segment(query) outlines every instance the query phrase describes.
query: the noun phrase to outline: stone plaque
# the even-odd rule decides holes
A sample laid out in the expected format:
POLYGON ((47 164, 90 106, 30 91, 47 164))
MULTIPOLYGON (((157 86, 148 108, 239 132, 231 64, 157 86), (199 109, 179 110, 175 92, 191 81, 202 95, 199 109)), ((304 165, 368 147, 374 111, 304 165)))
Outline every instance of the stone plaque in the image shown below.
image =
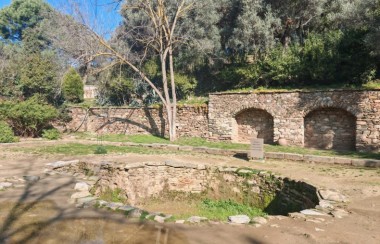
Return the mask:
POLYGON ((251 142, 250 155, 249 155, 251 159, 256 159, 263 160, 264 158, 264 139, 260 138, 255 138, 251 140, 251 142))

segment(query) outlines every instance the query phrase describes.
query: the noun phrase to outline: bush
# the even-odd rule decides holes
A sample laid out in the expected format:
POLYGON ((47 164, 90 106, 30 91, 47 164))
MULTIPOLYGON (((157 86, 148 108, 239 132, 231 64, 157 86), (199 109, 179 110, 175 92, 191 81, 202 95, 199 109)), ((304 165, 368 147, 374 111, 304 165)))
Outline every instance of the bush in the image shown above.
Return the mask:
POLYGON ((50 122, 58 117, 58 113, 56 109, 52 106, 42 102, 37 97, 33 97, 25 101, 17 102, 12 101, 0 103, 0 118, 8 122, 15 132, 16 135, 25 136, 36 137, 41 135, 42 130, 50 126, 50 122))
POLYGON ((46 129, 48 130, 43 130, 42 135, 42 136, 44 139, 53 140, 57 140, 61 138, 61 133, 56 129, 46 129))
POLYGON ((59 91, 59 81, 57 72, 57 66, 54 62, 54 58, 50 56, 46 55, 44 56, 38 52, 34 54, 26 55, 23 66, 21 64, 20 75, 20 86, 24 97, 27 98, 33 97, 35 94, 39 94, 43 96, 47 99, 49 103, 53 104, 57 104, 59 91))
POLYGON ((94 152, 94 154, 107 154, 107 149, 103 146, 97 146, 94 152))
POLYGON ((74 68, 71 68, 65 75, 63 79, 62 90, 64 99, 67 101, 75 103, 79 103, 83 101, 84 91, 84 86, 81 78, 74 68))
POLYGON ((8 143, 17 142, 18 140, 18 138, 14 136, 14 134, 11 128, 6 122, 2 121, 0 121, 0 143, 8 143))

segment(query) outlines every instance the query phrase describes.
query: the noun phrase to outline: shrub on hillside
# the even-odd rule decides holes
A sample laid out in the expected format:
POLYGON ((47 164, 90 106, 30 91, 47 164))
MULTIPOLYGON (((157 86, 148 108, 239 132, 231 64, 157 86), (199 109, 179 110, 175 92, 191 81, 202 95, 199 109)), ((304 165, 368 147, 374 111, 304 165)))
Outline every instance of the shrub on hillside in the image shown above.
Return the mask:
POLYGON ((18 138, 14 136, 14 134, 11 128, 6 122, 2 121, 0 121, 0 143, 8 143, 17 142, 18 140, 18 138))
POLYGON ((43 129, 48 128, 50 124, 50 122, 58 117, 58 112, 54 107, 43 102, 37 97, 33 97, 25 101, 11 101, 0 103, 0 118, 8 122, 13 129, 16 135, 23 136, 28 136, 33 137, 40 136, 43 129))
POLYGON ((51 129, 43 130, 42 135, 42 136, 44 139, 53 140, 57 140, 61 138, 61 134, 58 130, 54 128, 55 129, 51 129))
POLYGON ((81 78, 74 68, 71 68, 65 75, 63 79, 62 90, 64 99, 67 101, 75 103, 79 103, 83 101, 84 91, 84 86, 81 78))

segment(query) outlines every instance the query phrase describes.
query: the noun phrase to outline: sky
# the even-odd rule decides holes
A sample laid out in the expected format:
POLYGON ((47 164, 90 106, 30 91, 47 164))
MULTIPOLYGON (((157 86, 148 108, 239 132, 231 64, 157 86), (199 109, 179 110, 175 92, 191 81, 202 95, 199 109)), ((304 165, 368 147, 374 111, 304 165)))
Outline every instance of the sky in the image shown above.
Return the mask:
MULTIPOLYGON (((121 17, 118 12, 119 8, 118 4, 112 3, 115 0, 76 0, 76 2, 80 2, 82 11, 83 12, 90 16, 91 21, 92 20, 96 19, 99 24, 98 24, 101 28, 100 32, 110 32, 114 30, 119 24, 121 20, 121 17)), ((61 11, 68 13, 69 5, 67 0, 44 0, 55 8, 61 11)), ((10 4, 12 0, 0 0, 0 9, 10 4)), ((106 35, 110 33, 99 33, 106 35)))

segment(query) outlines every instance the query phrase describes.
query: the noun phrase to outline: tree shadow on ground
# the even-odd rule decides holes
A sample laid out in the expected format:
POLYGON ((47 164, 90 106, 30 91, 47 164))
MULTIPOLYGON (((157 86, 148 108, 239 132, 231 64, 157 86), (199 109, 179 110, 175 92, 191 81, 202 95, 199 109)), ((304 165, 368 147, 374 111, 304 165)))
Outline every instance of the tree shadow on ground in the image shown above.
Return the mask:
MULTIPOLYGON (((75 181, 74 177, 69 177, 60 183, 49 187, 48 180, 55 182, 56 178, 49 179, 50 176, 42 176, 39 181, 28 182, 23 189, 7 189, 6 192, 19 190, 16 197, 7 199, 4 193, 0 200, 0 243, 102 243, 128 243, 129 241, 135 243, 188 243, 185 237, 174 230, 163 226, 159 226, 136 220, 128 220, 124 215, 100 209, 79 209, 62 202, 58 203, 53 200, 55 194, 60 194, 60 192, 69 189, 73 189, 75 181)), ((34 166, 32 162, 27 169, 22 173, 28 176, 34 166)))

